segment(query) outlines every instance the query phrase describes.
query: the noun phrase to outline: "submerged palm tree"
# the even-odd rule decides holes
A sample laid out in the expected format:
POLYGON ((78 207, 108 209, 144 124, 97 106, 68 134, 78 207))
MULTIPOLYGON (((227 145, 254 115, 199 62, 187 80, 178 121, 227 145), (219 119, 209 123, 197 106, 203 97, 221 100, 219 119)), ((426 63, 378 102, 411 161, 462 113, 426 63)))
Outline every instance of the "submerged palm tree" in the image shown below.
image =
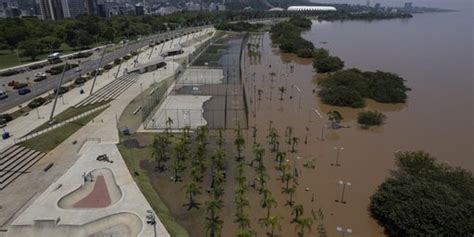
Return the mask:
POLYGON ((280 92, 280 100, 283 100, 283 95, 286 91, 287 89, 286 88, 282 86, 283 87, 280 87, 278 88, 280 92))
POLYGON ((258 100, 261 101, 261 97, 263 93, 263 90, 262 89, 258 89, 258 100))
POLYGON ((274 237, 275 235, 275 230, 277 227, 280 231, 281 227, 280 221, 281 217, 277 216, 269 216, 269 217, 261 219, 260 222, 263 225, 268 228, 268 227, 270 228, 270 232, 267 232, 267 235, 271 237, 274 237))
POLYGON ((257 233, 253 230, 249 228, 245 228, 247 229, 240 229, 238 233, 237 232, 237 237, 255 237, 257 233))
POLYGON ((166 137, 165 137, 161 135, 156 135, 153 141, 153 151, 152 155, 155 160, 156 164, 157 162, 156 170, 161 172, 165 170, 165 166, 161 163, 165 162, 168 158, 167 149, 168 143, 166 137))
POLYGON ((298 232, 297 233, 299 237, 304 237, 304 233, 305 229, 308 229, 309 232, 311 232, 311 227, 312 223, 313 223, 311 218, 301 218, 303 219, 299 219, 296 223, 296 228, 298 228, 301 230, 298 232))
POLYGON ((295 201, 293 200, 293 196, 296 191, 296 186, 293 185, 293 186, 289 188, 284 190, 284 194, 285 193, 289 195, 289 199, 287 201, 285 205, 292 206, 294 205, 295 201))
POLYGON ((261 203, 260 202, 262 208, 266 208, 267 210, 267 218, 270 217, 270 211, 272 207, 276 207, 277 205, 277 203, 275 199, 271 193, 270 191, 266 190, 262 193, 264 193, 264 197, 262 198, 261 203))
POLYGON ((294 153, 296 152, 295 147, 295 145, 299 142, 299 138, 297 137, 292 137, 291 141, 292 143, 292 147, 291 152, 294 153))
POLYGON ((299 204, 292 206, 292 212, 291 212, 294 217, 292 221, 291 222, 291 223, 298 222, 300 218, 300 217, 304 212, 304 208, 302 204, 299 204))

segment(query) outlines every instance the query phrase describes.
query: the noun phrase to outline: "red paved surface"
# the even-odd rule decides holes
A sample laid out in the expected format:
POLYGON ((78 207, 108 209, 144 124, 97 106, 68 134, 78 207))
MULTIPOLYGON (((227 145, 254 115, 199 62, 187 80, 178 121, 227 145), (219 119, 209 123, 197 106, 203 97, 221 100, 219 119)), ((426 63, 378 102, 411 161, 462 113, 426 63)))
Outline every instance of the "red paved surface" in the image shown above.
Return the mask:
POLYGON ((90 193, 85 197, 73 205, 74 208, 101 208, 109 206, 111 203, 111 199, 107 189, 107 186, 103 175, 100 175, 96 177, 96 178, 94 187, 91 193, 90 193))

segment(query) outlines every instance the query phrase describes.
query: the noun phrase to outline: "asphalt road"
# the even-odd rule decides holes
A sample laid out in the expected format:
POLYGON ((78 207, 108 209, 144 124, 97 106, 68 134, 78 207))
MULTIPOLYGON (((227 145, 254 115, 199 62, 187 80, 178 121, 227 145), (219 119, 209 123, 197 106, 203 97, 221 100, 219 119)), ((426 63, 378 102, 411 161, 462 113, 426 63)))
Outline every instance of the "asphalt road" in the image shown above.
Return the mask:
MULTIPOLYGON (((50 90, 57 88, 59 82, 62 74, 58 74, 60 75, 48 76, 48 79, 38 82, 33 82, 28 88, 32 91, 28 94, 24 95, 20 95, 15 91, 11 91, 6 99, 0 101, 0 113, 19 105, 36 97, 50 90)), ((155 42, 163 40, 169 37, 198 30, 208 26, 203 26, 201 27, 196 27, 177 30, 151 36, 143 37, 138 41, 130 42, 129 47, 123 47, 112 52, 106 54, 103 59, 101 64, 102 66, 112 62, 117 58, 121 58, 131 51, 135 51, 149 44, 152 39, 155 42)), ((65 72, 63 84, 75 79, 88 72, 95 70, 100 60, 100 56, 94 55, 92 58, 80 64, 81 71, 76 72, 76 70, 72 69, 65 72)), ((34 72, 27 72, 16 75, 20 77, 34 77, 34 72)), ((1 80, 6 81, 17 80, 13 77, 6 77, 1 80)), ((44 68, 38 71, 44 71, 44 68)))

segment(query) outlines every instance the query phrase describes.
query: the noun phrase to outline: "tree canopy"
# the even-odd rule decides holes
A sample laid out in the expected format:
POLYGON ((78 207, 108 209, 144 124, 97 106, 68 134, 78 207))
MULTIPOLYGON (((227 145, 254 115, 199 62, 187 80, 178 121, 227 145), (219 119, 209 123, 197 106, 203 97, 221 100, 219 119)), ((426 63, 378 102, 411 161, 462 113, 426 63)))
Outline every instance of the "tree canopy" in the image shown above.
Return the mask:
POLYGON ((270 31, 272 41, 279 45, 280 50, 290 53, 294 53, 301 57, 309 58, 313 57, 313 53, 314 47, 313 43, 309 41, 302 38, 301 35, 302 30, 311 26, 311 21, 305 18, 301 17, 293 17, 288 21, 279 23, 273 26, 270 31))
POLYGON ((357 69, 347 69, 338 71, 332 74, 327 79, 321 80, 320 85, 321 89, 319 94, 323 102, 327 104, 339 106, 346 106, 356 108, 365 107, 364 98, 370 98, 378 102, 385 103, 401 103, 406 102, 407 96, 406 92, 410 90, 404 83, 404 79, 395 74, 380 71, 372 72, 363 72, 357 69))
POLYGON ((470 236, 474 231, 474 178, 471 172, 458 168, 454 168, 446 164, 436 162, 434 158, 426 153, 419 151, 417 152, 402 152, 396 154, 396 169, 391 177, 381 184, 376 192, 371 198, 370 210, 373 216, 385 227, 386 233, 390 236, 470 236))

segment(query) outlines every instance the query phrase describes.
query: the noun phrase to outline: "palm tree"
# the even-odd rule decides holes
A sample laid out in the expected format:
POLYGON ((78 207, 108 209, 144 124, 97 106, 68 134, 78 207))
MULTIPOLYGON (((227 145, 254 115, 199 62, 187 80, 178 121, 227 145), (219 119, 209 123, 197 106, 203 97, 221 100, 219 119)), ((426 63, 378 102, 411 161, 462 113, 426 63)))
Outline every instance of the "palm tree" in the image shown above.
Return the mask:
POLYGON ((304 208, 302 204, 299 204, 292 206, 292 210, 291 214, 295 216, 294 217, 292 221, 290 222, 293 223, 299 221, 299 217, 304 213, 304 208))
POLYGON ((211 157, 212 164, 215 169, 222 171, 225 167, 224 168, 225 153, 224 149, 220 148, 218 148, 217 150, 216 148, 215 154, 212 156, 211 157))
POLYGON ((278 167, 281 167, 284 160, 285 160, 286 154, 285 152, 279 152, 281 151, 277 152, 276 157, 276 159, 275 159, 278 163, 278 167))
POLYGON ((293 195, 296 191, 296 187, 294 184, 293 186, 289 188, 284 190, 284 194, 285 193, 289 195, 289 199, 286 203, 285 205, 292 206, 294 205, 293 195))
POLYGON ((224 143, 223 133, 223 129, 222 128, 218 128, 218 135, 219 133, 217 143, 219 147, 219 148, 223 148, 222 147, 224 143))
POLYGON ((263 90, 262 89, 258 89, 258 100, 261 101, 261 95, 263 94, 263 90))
POLYGON ((319 237, 326 237, 327 235, 327 233, 323 224, 321 223, 320 223, 317 228, 319 237))
POLYGON ((286 88, 282 86, 283 87, 280 87, 278 88, 280 92, 280 100, 283 100, 283 95, 286 91, 287 89, 286 88))
POLYGON ((247 229, 240 229, 238 233, 237 232, 237 237, 254 237, 256 236, 256 232, 253 230, 249 228, 245 228, 247 229))
POLYGON ((174 123, 172 119, 170 118, 172 117, 168 117, 165 123, 167 128, 167 134, 168 138, 170 136, 171 128, 172 124, 174 123))
POLYGON ((289 181, 293 179, 294 178, 292 174, 290 172, 286 172, 282 174, 280 178, 281 178, 282 182, 286 183, 285 184, 285 187, 284 187, 282 192, 284 192, 288 190, 289 188, 289 181))
POLYGON ((155 160, 157 164, 156 169, 158 171, 164 171, 165 167, 162 163, 166 161, 168 157, 167 156, 167 145, 166 138, 163 136, 159 135, 155 136, 155 137, 153 141, 153 151, 152 155, 155 160))
POLYGON ((254 147, 254 151, 255 157, 254 161, 257 161, 257 163, 259 167, 263 166, 263 156, 265 152, 265 150, 261 145, 257 143, 254 147))
POLYGON ((207 144, 207 138, 208 130, 206 126, 202 126, 198 128, 196 132, 197 136, 196 135, 196 140, 201 143, 206 144, 207 144))
POLYGON ((206 222, 205 227, 206 231, 206 235, 213 237, 220 236, 221 231, 222 229, 223 221, 218 218, 213 219, 207 218, 206 217, 206 222))
POLYGON ((217 215, 217 214, 221 209, 223 205, 223 201, 221 200, 210 200, 205 203, 206 207, 206 213, 210 215, 209 217, 210 219, 214 219, 218 218, 217 215))
POLYGON ((296 152, 295 147, 296 144, 298 143, 299 139, 298 137, 292 137, 291 141, 292 143, 292 147, 291 152, 294 153, 296 152))
POLYGON ((301 218, 303 219, 300 219, 296 222, 297 226, 295 227, 300 229, 299 233, 298 231, 298 236, 300 237, 304 237, 304 230, 307 229, 308 229, 309 232, 311 232, 311 226, 313 222, 311 218, 301 218))
POLYGON ((238 211, 235 216, 236 218, 234 222, 237 222, 239 227, 239 229, 249 228, 250 226, 250 219, 248 215, 242 211, 238 211))
POLYGON ((186 167, 181 163, 181 160, 177 159, 175 159, 172 164, 171 167, 172 168, 174 173, 173 180, 175 182, 181 182, 182 180, 180 174, 181 172, 185 170, 186 167))
POLYGON ((277 205, 277 203, 270 191, 267 190, 267 192, 264 192, 264 196, 260 203, 262 208, 266 208, 267 210, 267 219, 270 215, 270 211, 272 207, 276 207, 277 205))
POLYGON ((336 129, 339 128, 339 124, 342 120, 343 118, 341 114, 337 111, 334 110, 327 113, 328 117, 328 119, 331 123, 331 127, 332 129, 336 129))
POLYGON ((270 232, 267 232, 267 235, 271 237, 273 237, 275 236, 275 232, 274 234, 276 228, 281 229, 281 226, 280 221, 281 217, 277 216, 269 216, 269 217, 261 219, 260 222, 260 223, 266 227, 270 227, 270 232))
POLYGON ((183 205, 184 206, 188 206, 188 210, 190 210, 193 208, 199 209, 199 206, 200 204, 196 202, 194 198, 198 195, 201 194, 201 188, 196 182, 192 181, 189 184, 185 185, 186 193, 186 195, 188 199, 188 203, 183 205))
POLYGON ((242 155, 243 148, 245 144, 245 141, 242 135, 238 135, 234 141, 234 144, 236 147, 238 155, 237 154, 236 160, 240 162, 241 161, 242 161, 244 157, 242 155))

